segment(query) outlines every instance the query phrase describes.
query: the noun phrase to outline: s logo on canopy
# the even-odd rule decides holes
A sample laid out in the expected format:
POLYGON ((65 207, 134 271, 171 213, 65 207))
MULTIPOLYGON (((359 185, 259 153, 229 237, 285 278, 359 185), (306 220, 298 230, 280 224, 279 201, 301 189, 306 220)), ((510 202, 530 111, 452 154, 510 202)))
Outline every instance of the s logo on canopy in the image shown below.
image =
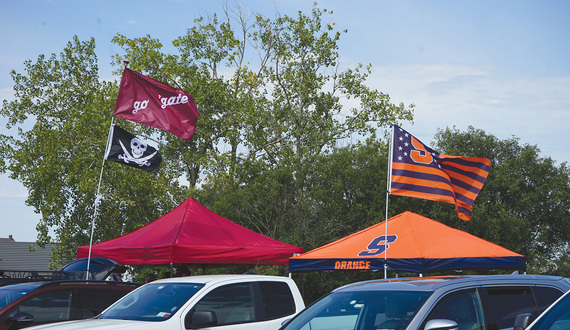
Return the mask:
POLYGON ((387 236, 383 235, 373 239, 367 247, 368 250, 363 250, 357 255, 362 257, 371 256, 375 256, 381 254, 388 248, 390 243, 394 243, 397 239, 397 235, 389 235, 387 236))

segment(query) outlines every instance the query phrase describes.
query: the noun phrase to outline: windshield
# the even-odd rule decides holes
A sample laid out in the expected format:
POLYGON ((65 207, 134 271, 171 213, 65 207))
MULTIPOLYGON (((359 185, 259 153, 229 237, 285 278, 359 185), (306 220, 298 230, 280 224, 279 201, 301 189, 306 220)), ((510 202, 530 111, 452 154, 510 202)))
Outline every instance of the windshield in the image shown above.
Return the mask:
POLYGON ((420 307, 430 294, 430 292, 396 291, 368 291, 364 292, 338 292, 330 294, 309 307, 302 312, 283 328, 287 330, 307 330, 336 329, 358 330, 371 329, 404 329, 420 307))
POLYGON ((554 330, 559 329, 570 329, 570 295, 567 294, 559 301, 549 310, 532 326, 532 329, 550 329, 554 330))
POLYGON ((0 309, 5 307, 14 301, 26 295, 36 289, 42 283, 38 283, 32 282, 34 283, 27 283, 17 284, 0 287, 0 309))
POLYGON ((150 283, 139 288, 121 299, 100 315, 99 318, 106 319, 120 319, 131 320, 154 321, 163 321, 168 319, 173 315, 197 292, 204 286, 204 284, 192 283, 170 283, 150 283))

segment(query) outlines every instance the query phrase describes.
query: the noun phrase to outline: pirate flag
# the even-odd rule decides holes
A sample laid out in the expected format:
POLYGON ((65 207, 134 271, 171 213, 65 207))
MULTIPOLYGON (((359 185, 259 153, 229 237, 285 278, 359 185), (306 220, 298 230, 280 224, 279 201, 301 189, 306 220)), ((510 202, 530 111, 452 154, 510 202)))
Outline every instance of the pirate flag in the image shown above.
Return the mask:
POLYGON ((111 127, 110 140, 104 159, 125 164, 126 165, 139 168, 151 173, 157 173, 162 160, 161 156, 155 148, 142 141, 132 134, 121 128, 115 125, 111 127))

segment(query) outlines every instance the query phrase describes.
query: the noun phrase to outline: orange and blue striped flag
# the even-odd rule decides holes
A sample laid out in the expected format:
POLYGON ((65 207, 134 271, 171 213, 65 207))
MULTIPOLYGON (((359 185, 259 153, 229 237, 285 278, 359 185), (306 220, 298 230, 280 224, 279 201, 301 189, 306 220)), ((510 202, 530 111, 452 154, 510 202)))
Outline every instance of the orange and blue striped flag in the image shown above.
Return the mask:
POLYGON ((392 137, 392 151, 391 174, 389 189, 389 194, 413 197, 455 204, 459 219, 471 220, 471 213, 473 204, 481 189, 488 175, 491 165, 490 160, 485 158, 452 156, 441 154, 431 149, 402 128, 394 125, 392 137))

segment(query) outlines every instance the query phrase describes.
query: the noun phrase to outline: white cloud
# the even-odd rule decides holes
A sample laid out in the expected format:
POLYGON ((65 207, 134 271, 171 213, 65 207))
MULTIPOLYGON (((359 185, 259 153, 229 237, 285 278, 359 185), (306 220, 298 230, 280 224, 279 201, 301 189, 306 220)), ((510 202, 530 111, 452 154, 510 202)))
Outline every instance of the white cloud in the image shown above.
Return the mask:
POLYGON ((426 140, 432 139, 437 129, 455 126, 462 130, 470 126, 481 129, 502 139, 514 136, 521 138, 521 143, 536 145, 542 150, 544 156, 549 156, 559 162, 570 161, 570 148, 558 138, 570 121, 570 94, 562 92, 570 89, 570 77, 547 77, 538 79, 522 78, 515 79, 494 75, 490 68, 440 64, 436 65, 405 65, 375 68, 368 83, 389 94, 393 102, 414 103, 416 107, 412 132, 421 139, 426 140))

